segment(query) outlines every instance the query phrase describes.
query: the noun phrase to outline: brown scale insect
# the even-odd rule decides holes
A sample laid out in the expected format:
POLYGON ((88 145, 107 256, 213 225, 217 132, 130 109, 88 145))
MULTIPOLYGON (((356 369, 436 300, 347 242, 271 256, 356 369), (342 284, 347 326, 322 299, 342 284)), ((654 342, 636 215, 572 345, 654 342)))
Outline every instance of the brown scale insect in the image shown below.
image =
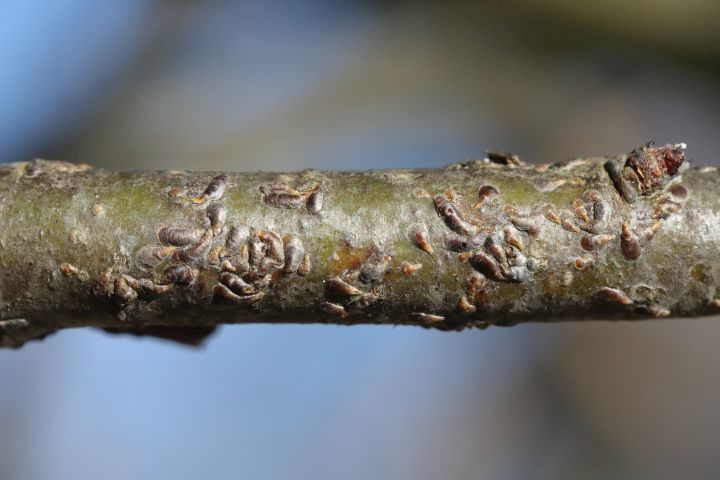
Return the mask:
POLYGON ((80 271, 79 269, 71 264, 67 263, 62 263, 59 268, 61 272, 64 276, 68 277, 72 275, 77 275, 80 271))
POLYGON ((154 268, 162 263, 174 252, 174 248, 172 247, 145 246, 140 248, 135 255, 136 262, 138 262, 141 266, 149 268, 154 268))
POLYGON ((622 290, 606 287, 602 287, 596 294, 597 298, 601 300, 613 303, 624 305, 630 305, 634 303, 632 299, 624 292, 622 290))
POLYGON ((212 246, 213 234, 211 230, 207 230, 196 244, 175 250, 172 256, 173 261, 178 262, 188 262, 197 261, 205 258, 210 251, 212 246))
POLYGON ((332 277, 324 281, 324 285, 325 291, 329 294, 335 294, 348 297, 352 296, 361 295, 366 292, 364 292, 351 285, 340 278, 336 276, 337 277, 332 277))
POLYGON ((264 297, 265 293, 262 291, 249 295, 238 295, 234 293, 227 287, 221 284, 216 284, 213 290, 214 297, 224 299, 239 305, 251 305, 257 303, 264 297))
POLYGON ((257 267, 257 271, 261 274, 265 275, 275 270, 279 267, 283 266, 283 262, 279 262, 270 257, 266 257, 262 259, 261 264, 257 267))
POLYGON ((505 280, 502 270, 496 259, 483 252, 475 252, 472 257, 470 257, 469 261, 471 265, 475 270, 492 279, 501 281, 505 280))
POLYGON ((249 252, 248 245, 244 244, 241 248, 239 254, 235 256, 227 258, 223 258, 220 263, 221 270, 240 274, 246 272, 250 269, 249 258, 249 252))
POLYGON ((285 257, 284 254, 283 241, 279 234, 270 230, 262 230, 256 233, 256 236, 266 244, 266 251, 276 262, 280 263, 284 262, 285 257))
POLYGON ((419 270, 423 267, 421 263, 412 263, 405 261, 404 260, 401 264, 401 271, 406 275, 414 275, 419 270))
POLYGON ((137 299, 137 292, 129 286, 126 280, 121 277, 115 278, 114 287, 114 296, 117 301, 122 304, 127 304, 137 299))
POLYGON ((502 265, 507 264, 507 258, 505 250, 500 239, 495 235, 491 235, 486 238, 484 245, 486 250, 493 255, 498 262, 502 265))
POLYGON ((305 205, 310 194, 309 192, 300 192, 289 186, 284 184, 275 184, 268 187, 264 186, 260 188, 262 195, 262 200, 266 205, 290 209, 296 209, 305 205))
POLYGON ((227 272, 222 272, 219 277, 220 282, 227 287, 234 293, 242 295, 250 295, 256 293, 257 290, 254 286, 247 283, 239 276, 233 273, 227 272))
POLYGON ((573 204, 574 212, 575 216, 585 222, 591 221, 586 208, 582 200, 576 199, 573 204))
POLYGON ((439 323, 445 321, 445 317, 443 316, 431 314, 420 312, 415 312, 411 314, 410 313, 410 317, 417 322, 425 324, 432 324, 439 323))
POLYGON ((457 193, 454 189, 450 188, 447 188, 444 192, 444 194, 450 202, 455 203, 459 202, 459 197, 457 193))
POLYGON ((611 208, 609 203, 600 197, 595 200, 593 206, 593 219, 591 225, 592 233, 598 233, 606 228, 611 216, 611 208))
POLYGON ((374 292, 370 292, 354 297, 347 302, 345 309, 351 311, 362 310, 368 307, 379 299, 379 295, 374 292))
POLYGON ((621 251, 624 257, 630 260, 635 260, 640 257, 642 250, 638 236, 632 231, 627 223, 622 223, 621 240, 621 251))
POLYGON ((180 197, 184 196, 184 192, 182 188, 178 187, 170 187, 167 191, 167 195, 170 197, 180 197))
POLYGON ((577 258, 573 261, 573 265, 576 269, 581 270, 585 269, 593 263, 593 259, 589 258, 577 258))
POLYGON ((192 283, 198 275, 198 271, 186 265, 170 265, 163 273, 163 277, 165 281, 172 284, 187 285, 192 283))
POLYGON ((567 218, 563 218, 561 221, 561 226, 566 230, 572 233, 576 233, 580 232, 580 228, 575 225, 567 218))
POLYGON ((550 221, 559 225, 561 224, 561 219, 554 207, 552 205, 548 204, 543 208, 543 212, 546 218, 550 221))
POLYGON ((159 285, 148 279, 136 279, 128 275, 123 274, 122 277, 126 282, 129 286, 138 292, 146 293, 159 294, 165 293, 171 289, 173 285, 159 285))
POLYGON ((284 261, 283 272, 288 273, 297 272, 302 263, 305 253, 304 247, 300 239, 294 235, 290 234, 283 237, 284 261))
POLYGON ((494 187, 489 185, 486 185, 479 188, 478 195, 479 201, 475 204, 474 208, 480 209, 491 199, 495 196, 500 194, 499 190, 494 187))
POLYGON ((616 238, 615 235, 599 234, 592 235, 584 235, 582 238, 580 243, 583 250, 590 252, 595 250, 600 247, 612 241, 616 238))
POLYGON ((464 263, 468 262, 470 258, 473 254, 472 252, 461 252, 457 254, 457 258, 459 262, 464 263))
POLYGON ((586 190, 582 195, 583 200, 584 200, 588 202, 594 202, 592 203, 599 201, 602 197, 601 193, 599 191, 595 190, 586 190))
POLYGON ((169 245, 179 247, 183 247, 195 243, 200 239, 204 232, 203 230, 179 227, 161 227, 157 232, 157 237, 160 242, 165 245, 169 245))
POLYGON ((255 283, 260 281, 268 272, 260 272, 257 270, 251 270, 246 272, 242 275, 242 279, 246 282, 251 283, 255 283))
POLYGON ((212 265, 219 265, 222 255, 224 251, 224 247, 220 246, 212 248, 208 254, 207 259, 208 263, 212 265))
POLYGON ((249 264, 254 267, 259 266, 265 256, 266 250, 266 243, 255 234, 250 237, 249 250, 249 264))
POLYGON ((203 204, 208 201, 221 199, 224 195, 229 177, 224 173, 213 178, 208 185, 203 194, 190 200, 195 204, 203 204))
POLYGON ((655 235, 662 225, 662 221, 657 221, 652 224, 644 231, 642 235, 644 239, 649 241, 653 239, 655 235))
POLYGON ((428 231, 426 225, 422 224, 413 224, 408 227, 407 232, 407 236, 413 245, 414 245, 424 252, 432 255, 434 253, 432 248, 428 240, 428 231))
POLYGON ((327 314, 337 316, 344 318, 348 316, 349 314, 342 305, 337 304, 329 302, 324 302, 319 305, 321 311, 327 314))
POLYGON ((306 202, 306 208, 309 213, 314 214, 318 214, 322 210, 323 206, 324 196, 322 191, 316 190, 309 195, 306 202))
POLYGON ((225 247, 227 253, 236 254, 240 252, 242 247, 246 244, 250 236, 251 232, 249 227, 245 225, 237 225, 232 227, 231 227, 227 233, 225 247))
POLYGON ((298 275, 303 276, 305 276, 309 274, 311 270, 311 264, 310 255, 306 253, 303 257, 303 259, 297 271, 298 275))
POLYGON ((510 214, 509 219, 510 221, 517 229, 525 232, 532 236, 536 236, 541 233, 542 229, 536 218, 534 216, 530 215, 510 214))
POLYGON ((436 212, 444 222, 446 226, 456 233, 464 235, 472 235, 477 233, 477 227, 471 224, 465 220, 458 210, 457 206, 444 195, 436 195, 434 198, 434 204, 436 212))
POLYGON ((355 269, 348 269, 340 273, 339 277, 344 281, 352 285, 353 284, 358 280, 359 275, 359 271, 355 269))
POLYGON ((509 216, 516 216, 520 214, 520 213, 517 208, 511 205, 507 204, 503 207, 503 213, 509 216))
POLYGON ((227 208, 223 203, 219 202, 214 202, 207 207, 206 212, 207 217, 210 221, 210 225, 214 235, 220 235, 224 227, 226 221, 227 215, 227 208))
POLYGON ((221 271, 223 271, 235 273, 238 271, 237 270, 230 260, 226 259, 222 259, 224 260, 221 260, 220 265, 221 271))
POLYGON ((121 276, 126 283, 132 288, 137 291, 140 291, 142 288, 140 281, 129 275, 123 274, 121 276))
POLYGON ((473 249, 477 246, 472 239, 451 232, 449 233, 446 232, 443 237, 443 246, 448 250, 455 252, 466 252, 473 249))
POLYGON ((668 195, 670 196, 672 200, 678 203, 682 203, 687 199, 688 193, 687 188, 679 184, 675 184, 670 187, 668 191, 668 195))
POLYGON ((471 314, 475 313, 477 309, 476 306, 469 302, 465 295, 461 295, 457 307, 458 311, 463 314, 471 314))
POLYGON ((504 238, 505 242, 510 245, 520 250, 524 250, 524 244, 520 233, 517 229, 510 225, 503 228, 504 238))
POLYGON ((168 292, 172 287, 172 285, 159 285, 155 283, 148 279, 141 279, 140 284, 143 291, 148 292, 155 294, 162 294, 168 292))

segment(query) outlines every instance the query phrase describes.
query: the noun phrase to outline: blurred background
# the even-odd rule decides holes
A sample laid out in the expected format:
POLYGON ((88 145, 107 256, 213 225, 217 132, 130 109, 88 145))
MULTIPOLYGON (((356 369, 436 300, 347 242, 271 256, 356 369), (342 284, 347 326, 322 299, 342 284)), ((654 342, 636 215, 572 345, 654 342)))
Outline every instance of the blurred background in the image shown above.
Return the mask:
MULTIPOLYGON (((709 0, 607 0, 603 2, 508 0, 503 2, 346 0, 184 1, 157 0, 3 0, 0 4, 0 162, 56 158, 121 169, 183 168, 244 170, 341 169, 438 166, 483 154, 486 148, 509 150, 532 162, 558 161, 575 156, 624 153, 648 141, 689 143, 688 155, 697 164, 718 163, 720 120, 720 3, 709 0)), ((0 479, 258 478, 559 479, 716 479, 720 474, 720 367, 720 321, 712 318, 698 320, 517 326, 456 334, 408 328, 301 326, 226 326, 200 350, 155 340, 109 335, 89 330, 64 332, 16 351, 0 351, 0 479)))

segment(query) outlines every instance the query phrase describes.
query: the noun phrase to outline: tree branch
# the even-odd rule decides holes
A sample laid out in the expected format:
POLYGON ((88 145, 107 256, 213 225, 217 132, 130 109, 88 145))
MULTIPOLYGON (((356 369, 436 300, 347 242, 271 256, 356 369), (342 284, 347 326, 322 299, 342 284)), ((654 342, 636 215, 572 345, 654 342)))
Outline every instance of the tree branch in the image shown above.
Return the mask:
POLYGON ((221 323, 261 323, 403 324, 449 330, 534 321, 635 319, 712 314, 720 308, 716 293, 720 270, 716 255, 720 231, 719 175, 714 167, 686 169, 683 144, 662 147, 646 146, 619 157, 579 159, 557 164, 528 165, 512 154, 489 152, 487 159, 451 165, 443 169, 351 172, 305 171, 291 174, 164 171, 156 172, 115 172, 62 162, 36 160, 0 168, 0 293, 0 344, 12 347, 63 328, 87 326, 123 332, 157 335, 195 344, 221 323))

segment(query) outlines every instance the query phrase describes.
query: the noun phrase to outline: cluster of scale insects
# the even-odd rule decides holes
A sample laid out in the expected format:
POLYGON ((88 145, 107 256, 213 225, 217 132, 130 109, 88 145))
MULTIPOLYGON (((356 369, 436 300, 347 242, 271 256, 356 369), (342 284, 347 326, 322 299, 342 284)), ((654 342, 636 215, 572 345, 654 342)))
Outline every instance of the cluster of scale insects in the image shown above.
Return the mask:
MULTIPOLYGON (((161 226, 156 234, 159 245, 150 245, 139 248, 135 255, 135 261, 139 267, 156 272, 153 279, 143 278, 139 279, 123 273, 114 279, 112 291, 117 304, 122 308, 121 317, 125 317, 127 308, 139 297, 153 297, 167 292, 174 288, 191 288, 197 280, 202 268, 217 272, 217 282, 212 289, 214 298, 240 305, 254 305, 265 296, 267 288, 277 279, 293 274, 304 276, 311 271, 311 260, 298 236, 291 234, 283 236, 270 229, 253 229, 246 225, 226 226, 227 208, 221 201, 227 186, 228 176, 223 174, 213 178, 203 193, 195 197, 186 198, 180 188, 172 188, 167 192, 176 202, 204 208, 204 220, 202 228, 171 226, 161 226)), ((107 272, 103 283, 109 282, 110 276, 107 272)), ((316 200, 314 206, 322 204, 316 200)))
MULTIPOLYGON (((667 218, 680 210, 687 197, 687 188, 675 183, 661 194, 654 196, 651 211, 645 212, 634 219, 633 225, 628 221, 623 221, 617 234, 611 231, 612 202, 596 189, 588 189, 560 215, 555 206, 547 204, 541 208, 523 212, 510 205, 505 205, 501 212, 488 213, 484 211, 494 198, 501 195, 500 190, 491 184, 479 187, 477 201, 473 206, 467 205, 455 191, 449 189, 433 198, 435 211, 450 231, 445 233, 442 242, 445 249, 456 253, 459 261, 469 263, 473 269, 457 305, 457 311, 471 315, 488 300, 488 282, 522 283, 530 279, 541 266, 540 262, 524 253, 528 244, 541 235, 548 222, 579 236, 579 245, 585 254, 574 259, 569 265, 581 271, 594 262, 600 249, 620 237, 620 250, 628 261, 637 260, 667 218)), ((605 167, 623 201, 634 202, 640 195, 651 197, 666 186, 669 180, 682 169, 684 143, 655 148, 650 144, 632 151, 618 167, 615 161, 608 162, 605 167)), ((661 306, 634 301, 619 288, 604 287, 597 292, 597 299, 632 308, 639 313, 655 316, 668 316, 670 311, 661 306)), ((427 252, 430 247, 425 226, 412 226, 408 236, 412 243, 427 252)), ((505 165, 511 168, 525 165, 516 155, 494 153, 485 161, 505 165)), ((445 320, 441 315, 417 314, 435 321, 445 320)), ((562 281, 571 281, 572 273, 567 271, 562 281)))
MULTIPOLYGON (((555 225, 577 236, 581 254, 569 263, 570 269, 582 270, 593 264, 602 248, 619 238, 622 255, 629 261, 636 261, 667 218, 681 209, 688 196, 686 188, 678 183, 665 188, 670 179, 679 172, 678 144, 655 149, 648 145, 627 155, 624 164, 608 162, 606 169, 620 197, 615 198, 606 190, 589 189, 560 212, 551 204, 523 210, 494 201, 503 194, 494 185, 482 185, 478 190, 476 203, 470 205, 451 188, 432 199, 435 211, 448 229, 441 241, 443 248, 457 255, 459 261, 470 265, 472 269, 457 303, 457 312, 471 315, 489 301, 492 282, 511 284, 527 282, 544 266, 544 262, 532 256, 532 242, 541 236, 545 228, 555 225), (614 200, 633 202, 640 196, 653 198, 652 210, 618 222, 612 222, 614 200), (642 159, 654 162, 649 168, 642 159)), ((158 279, 139 279, 123 274, 115 278, 113 292, 119 304, 125 308, 140 295, 159 295, 177 286, 193 286, 200 268, 209 265, 219 271, 213 297, 242 305, 252 305, 261 300, 275 277, 292 274, 305 275, 310 271, 310 257, 296 235, 283 236, 271 230, 254 230, 244 224, 225 228, 227 209, 221 201, 228 179, 224 174, 213 179, 202 194, 189 200, 191 205, 204 207, 207 225, 202 228, 166 226, 157 231, 158 245, 142 247, 134 255, 139 265, 155 271, 167 263, 158 279)), ((342 318, 361 312, 380 298, 381 282, 392 266, 392 257, 376 247, 361 265, 324 279, 324 300, 320 304, 321 312, 342 318)), ((262 202, 269 206, 288 209, 304 209, 316 215, 323 207, 323 194, 318 185, 302 189, 278 182, 260 188, 262 202)), ((596 298, 655 316, 669 315, 669 311, 663 307, 634 300, 619 288, 605 287, 597 292, 596 298)), ((406 230, 407 240, 427 254, 434 255, 427 225, 413 222, 406 230)), ((411 315, 416 322, 427 325, 445 321, 445 316, 415 311, 411 315)), ((512 168, 525 166, 516 156, 494 154, 489 160, 512 168)), ((423 265, 401 262, 400 271, 407 275, 413 275, 423 265)), ((180 189, 170 189, 170 196, 182 197, 180 189)))

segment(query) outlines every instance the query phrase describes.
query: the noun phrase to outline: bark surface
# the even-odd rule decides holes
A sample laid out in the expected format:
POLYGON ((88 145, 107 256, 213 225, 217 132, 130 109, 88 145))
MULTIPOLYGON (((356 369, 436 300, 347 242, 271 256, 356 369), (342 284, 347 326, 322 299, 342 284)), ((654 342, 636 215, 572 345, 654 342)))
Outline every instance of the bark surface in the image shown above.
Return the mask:
POLYGON ((405 324, 445 330, 566 320, 634 320, 671 316, 702 316, 720 310, 717 289, 720 271, 716 248, 720 239, 720 177, 715 167, 686 168, 683 144, 658 147, 649 145, 619 157, 578 159, 558 164, 527 165, 514 155, 490 152, 486 159, 451 165, 442 169, 347 172, 306 171, 288 174, 172 171, 126 172, 102 170, 63 162, 37 160, 0 167, 0 345, 15 346, 63 328, 90 326, 115 331, 159 336, 196 344, 221 323, 259 323, 405 324))

